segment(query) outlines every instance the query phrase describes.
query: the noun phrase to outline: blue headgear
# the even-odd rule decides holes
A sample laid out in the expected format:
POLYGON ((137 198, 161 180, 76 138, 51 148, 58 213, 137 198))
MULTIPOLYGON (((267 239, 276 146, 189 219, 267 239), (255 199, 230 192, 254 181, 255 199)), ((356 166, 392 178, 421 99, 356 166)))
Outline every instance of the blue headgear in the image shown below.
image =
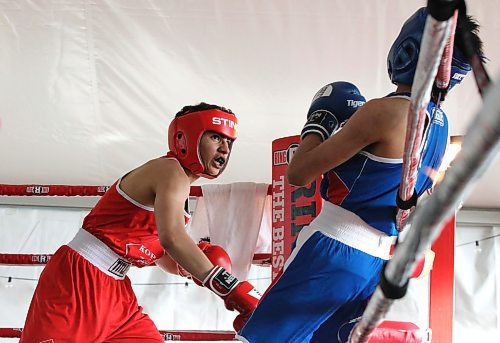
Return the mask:
MULTIPOLYGON (((422 37, 428 12, 425 7, 416 11, 404 24, 399 35, 394 42, 389 52, 387 60, 388 73, 392 83, 397 84, 404 84, 411 85, 413 81, 418 59, 422 37)), ((459 84, 471 69, 471 67, 455 44, 453 51, 450 84, 448 90, 457 84, 459 84)))
POLYGON ((314 97, 308 112, 308 117, 313 113, 317 111, 328 111, 333 114, 338 121, 339 124, 350 118, 355 111, 362 106, 363 106, 366 100, 364 96, 362 96, 358 88, 354 84, 343 81, 337 81, 329 84, 321 88, 314 97))

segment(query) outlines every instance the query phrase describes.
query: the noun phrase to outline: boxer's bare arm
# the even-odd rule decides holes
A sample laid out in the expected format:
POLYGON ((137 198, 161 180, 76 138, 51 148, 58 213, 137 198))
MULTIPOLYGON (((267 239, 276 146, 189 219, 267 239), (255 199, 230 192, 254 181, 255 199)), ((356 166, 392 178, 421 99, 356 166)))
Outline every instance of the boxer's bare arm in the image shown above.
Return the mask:
POLYGON ((160 242, 165 250, 175 261, 192 275, 198 279, 203 281, 213 267, 213 265, 186 232, 183 211, 186 198, 189 196, 190 182, 183 169, 178 164, 162 163, 155 168, 154 176, 152 174, 153 185, 155 196, 154 206, 157 228, 160 242))
POLYGON ((287 170, 287 175, 289 182, 295 185, 304 185, 309 183, 319 176, 343 163, 362 150, 381 157, 392 158, 402 158, 406 125, 406 118, 409 101, 402 99, 395 99, 383 98, 369 101, 362 107, 349 119, 341 130, 322 143, 318 135, 308 135, 300 144, 287 170))
POLYGON ((300 144, 287 170, 287 176, 290 183, 297 185, 304 185, 309 183, 322 174, 346 161, 367 146, 376 142, 380 139, 382 123, 378 120, 370 101, 358 110, 347 122, 341 130, 322 143, 317 135, 308 135, 300 144))

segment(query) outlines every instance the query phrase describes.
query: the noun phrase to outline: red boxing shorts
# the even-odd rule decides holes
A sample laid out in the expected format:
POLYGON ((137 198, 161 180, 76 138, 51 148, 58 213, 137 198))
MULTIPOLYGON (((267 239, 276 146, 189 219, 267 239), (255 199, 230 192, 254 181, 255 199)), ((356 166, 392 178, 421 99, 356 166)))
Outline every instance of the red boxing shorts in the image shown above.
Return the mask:
POLYGON ((164 342, 155 325, 148 315, 144 314, 139 306, 128 277, 118 280, 104 273, 72 249, 65 245, 58 249, 44 269, 41 275, 30 306, 20 342, 30 343, 89 342, 164 342))

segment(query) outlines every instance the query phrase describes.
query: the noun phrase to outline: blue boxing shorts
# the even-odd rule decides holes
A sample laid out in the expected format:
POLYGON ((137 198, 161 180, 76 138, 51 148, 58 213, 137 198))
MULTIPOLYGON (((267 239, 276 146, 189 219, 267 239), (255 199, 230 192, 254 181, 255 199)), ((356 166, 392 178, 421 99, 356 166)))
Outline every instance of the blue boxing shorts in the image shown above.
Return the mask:
POLYGON ((320 214, 310 225, 303 228, 297 239, 295 248, 285 264, 284 273, 263 298, 246 324, 237 336, 241 341, 253 343, 278 342, 345 342, 354 324, 353 319, 361 316, 368 300, 377 286, 381 269, 389 257, 390 246, 394 239, 371 227, 355 214, 331 203, 326 202, 320 214))

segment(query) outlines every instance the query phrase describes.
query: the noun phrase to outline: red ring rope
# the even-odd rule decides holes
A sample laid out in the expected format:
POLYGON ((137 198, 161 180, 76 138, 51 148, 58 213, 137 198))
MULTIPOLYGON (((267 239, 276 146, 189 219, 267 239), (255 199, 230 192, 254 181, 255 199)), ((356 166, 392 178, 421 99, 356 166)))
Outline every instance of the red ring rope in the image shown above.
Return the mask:
POLYGON ((10 254, 0 253, 0 265, 45 265, 49 261, 53 254, 10 254))
MULTIPOLYGON (((182 340, 187 341, 235 341, 235 331, 200 331, 190 330, 186 331, 174 330, 159 330, 160 333, 166 341, 178 341, 182 340)), ((17 338, 21 337, 22 328, 0 328, 0 337, 11 338, 17 338)))
MULTIPOLYGON (((16 254, 0 253, 0 265, 26 265, 30 266, 37 265, 45 265, 49 261, 53 254, 16 254)), ((254 263, 266 266, 270 264, 271 258, 271 254, 262 253, 254 254, 253 259, 254 263)))
MULTIPOLYGON (((71 185, 38 185, 34 184, 24 185, 16 185, 0 184, 0 196, 102 196, 110 186, 93 186, 71 185)), ((203 196, 203 192, 201 186, 191 186, 190 195, 198 197, 203 196)), ((272 195, 272 188, 269 184, 268 190, 268 194, 272 195)))

